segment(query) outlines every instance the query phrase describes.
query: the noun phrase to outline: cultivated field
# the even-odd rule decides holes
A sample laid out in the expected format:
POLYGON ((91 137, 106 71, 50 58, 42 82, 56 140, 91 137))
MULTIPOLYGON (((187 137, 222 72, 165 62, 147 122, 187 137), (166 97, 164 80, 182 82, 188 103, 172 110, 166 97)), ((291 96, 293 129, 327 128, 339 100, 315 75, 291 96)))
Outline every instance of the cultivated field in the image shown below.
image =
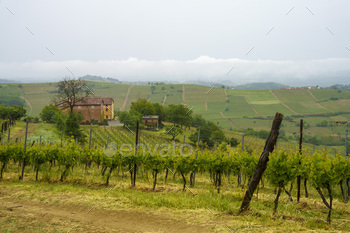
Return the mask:
MULTIPOLYGON (((192 108, 193 113, 202 115, 205 119, 213 121, 226 130, 237 130, 251 128, 258 130, 269 130, 270 126, 271 118, 277 112, 281 112, 288 118, 284 120, 282 128, 286 132, 286 136, 294 136, 298 131, 297 123, 302 119, 308 123, 309 127, 306 131, 306 135, 310 136, 321 135, 339 135, 344 138, 345 128, 340 124, 321 128, 316 125, 322 121, 335 122, 347 122, 350 118, 350 92, 330 89, 294 90, 240 90, 216 88, 194 85, 171 84, 145 85, 132 85, 101 82, 88 82, 87 84, 97 97, 114 97, 116 110, 128 110, 132 102, 140 98, 145 98, 152 102, 157 102, 166 106, 170 104, 185 104, 188 108, 192 108)), ((42 83, 40 84, 23 84, 19 85, 11 84, 4 84, 0 85, 2 90, 10 91, 26 100, 26 107, 28 111, 28 115, 37 116, 45 105, 50 104, 56 89, 55 83, 42 83)), ((338 140, 336 136, 332 140, 338 140)))

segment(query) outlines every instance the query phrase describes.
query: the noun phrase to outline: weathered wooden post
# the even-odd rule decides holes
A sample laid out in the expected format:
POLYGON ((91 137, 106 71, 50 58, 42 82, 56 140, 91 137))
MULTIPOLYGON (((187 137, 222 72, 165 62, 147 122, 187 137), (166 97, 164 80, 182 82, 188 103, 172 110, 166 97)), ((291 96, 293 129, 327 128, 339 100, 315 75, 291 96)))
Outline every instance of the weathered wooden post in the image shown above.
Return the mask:
POLYGON ((10 137, 10 127, 8 127, 8 143, 9 145, 10 137))
MULTIPOLYGON (((135 155, 135 159, 136 161, 137 153, 138 142, 139 136, 138 138, 139 134, 138 135, 139 127, 139 121, 137 121, 136 130, 135 145, 135 152, 134 157, 135 155)), ((134 169, 133 174, 134 174, 132 178, 133 178, 132 181, 132 186, 134 187, 136 186, 136 182, 137 168, 137 164, 135 161, 134 165, 134 169)))
MULTIPOLYGON (((347 158, 348 154, 348 127, 346 127, 345 134, 345 158, 347 158)), ((348 186, 347 180, 345 177, 344 182, 344 201, 347 202, 347 196, 348 192, 347 187, 348 189, 347 184, 348 186)))
POLYGON ((267 162, 269 161, 269 155, 274 149, 279 133, 280 126, 283 119, 283 114, 277 112, 274 119, 269 137, 266 141, 264 149, 261 155, 258 163, 254 173, 249 184, 248 188, 242 201, 241 208, 240 206, 239 214, 243 212, 249 208, 250 202, 255 191, 267 166, 267 162))
POLYGON ((92 131, 92 127, 90 127, 89 136, 89 151, 91 149, 91 145, 92 131))
MULTIPOLYGON (((198 157, 199 148, 200 136, 200 132, 201 126, 199 126, 198 131, 197 148, 198 146, 196 154, 196 161, 198 157)), ((196 172, 194 171, 193 170, 193 175, 192 180, 191 187, 194 187, 195 183, 195 176, 196 172)))
POLYGON ((25 137, 24 144, 24 153, 23 157, 24 155, 22 162, 22 166, 21 175, 19 179, 19 180, 23 180, 24 173, 25 163, 25 156, 27 144, 27 140, 28 126, 28 121, 26 121, 25 137))
MULTIPOLYGON (((302 146, 303 130, 303 119, 301 119, 300 122, 300 129, 299 146, 299 153, 302 154, 302 146)), ((297 175, 297 202, 301 201, 300 200, 301 178, 300 174, 298 177, 297 175)), ((301 161, 299 161, 299 164, 301 164, 301 161)))

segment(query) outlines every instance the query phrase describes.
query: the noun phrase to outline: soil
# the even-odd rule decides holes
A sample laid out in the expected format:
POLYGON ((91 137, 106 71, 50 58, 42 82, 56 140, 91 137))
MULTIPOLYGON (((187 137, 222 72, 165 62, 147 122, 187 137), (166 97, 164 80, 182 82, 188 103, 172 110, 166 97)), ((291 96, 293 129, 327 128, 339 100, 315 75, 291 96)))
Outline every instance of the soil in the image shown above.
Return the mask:
MULTIPOLYGON (((12 139, 17 139, 15 138, 22 139, 20 138, 24 139, 25 131, 25 127, 23 127, 19 132, 13 135, 10 135, 11 140, 12 139)), ((28 132, 27 134, 28 136, 32 134, 35 130, 36 124, 28 124, 28 132)))
MULTIPOLYGON (((45 232, 137 232, 187 232, 191 233, 198 232, 210 232, 210 226, 191 225, 181 221, 171 219, 171 217, 164 215, 158 215, 154 213, 144 212, 132 210, 109 210, 99 209, 98 206, 89 208, 87 207, 64 204, 59 205, 55 204, 10 197, 8 190, 0 190, 0 222, 3 223, 10 219, 14 221, 13 228, 9 232, 30 232, 36 231, 45 232)), ((1 231, 8 232, 8 229, 0 229, 1 231)))
POLYGON ((134 87, 134 85, 130 85, 132 86, 129 86, 125 99, 123 103, 123 104, 120 109, 123 110, 125 110, 128 99, 129 94, 132 87, 134 87))

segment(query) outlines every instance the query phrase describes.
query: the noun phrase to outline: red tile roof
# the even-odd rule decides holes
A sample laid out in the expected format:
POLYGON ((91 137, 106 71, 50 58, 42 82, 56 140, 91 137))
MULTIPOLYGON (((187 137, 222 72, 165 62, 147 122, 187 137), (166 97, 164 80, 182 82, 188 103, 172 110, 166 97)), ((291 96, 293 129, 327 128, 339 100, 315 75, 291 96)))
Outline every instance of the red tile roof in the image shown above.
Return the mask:
POLYGON ((113 98, 87 98, 82 101, 77 102, 75 105, 78 106, 95 105, 99 105, 103 104, 106 105, 110 105, 114 102, 113 98))

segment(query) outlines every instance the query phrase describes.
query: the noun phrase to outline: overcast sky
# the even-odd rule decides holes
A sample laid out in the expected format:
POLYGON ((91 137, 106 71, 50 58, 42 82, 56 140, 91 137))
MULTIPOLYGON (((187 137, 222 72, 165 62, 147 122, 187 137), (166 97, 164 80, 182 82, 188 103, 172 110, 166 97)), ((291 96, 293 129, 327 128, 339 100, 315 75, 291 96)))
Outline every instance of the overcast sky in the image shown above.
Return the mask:
POLYGON ((208 80, 230 80, 236 83, 243 83, 257 81, 273 81, 288 84, 299 80, 301 84, 317 82, 325 85, 332 82, 349 83, 350 78, 350 1, 342 0, 327 1, 323 0, 304 1, 259 0, 243 1, 221 0, 214 1, 200 0, 133 0, 123 1, 101 0, 97 1, 79 0, 30 0, 0 0, 0 78, 5 79, 47 81, 57 80, 73 74, 77 77, 88 74, 115 78, 126 81, 131 80, 173 80, 180 81, 197 79, 208 80))

